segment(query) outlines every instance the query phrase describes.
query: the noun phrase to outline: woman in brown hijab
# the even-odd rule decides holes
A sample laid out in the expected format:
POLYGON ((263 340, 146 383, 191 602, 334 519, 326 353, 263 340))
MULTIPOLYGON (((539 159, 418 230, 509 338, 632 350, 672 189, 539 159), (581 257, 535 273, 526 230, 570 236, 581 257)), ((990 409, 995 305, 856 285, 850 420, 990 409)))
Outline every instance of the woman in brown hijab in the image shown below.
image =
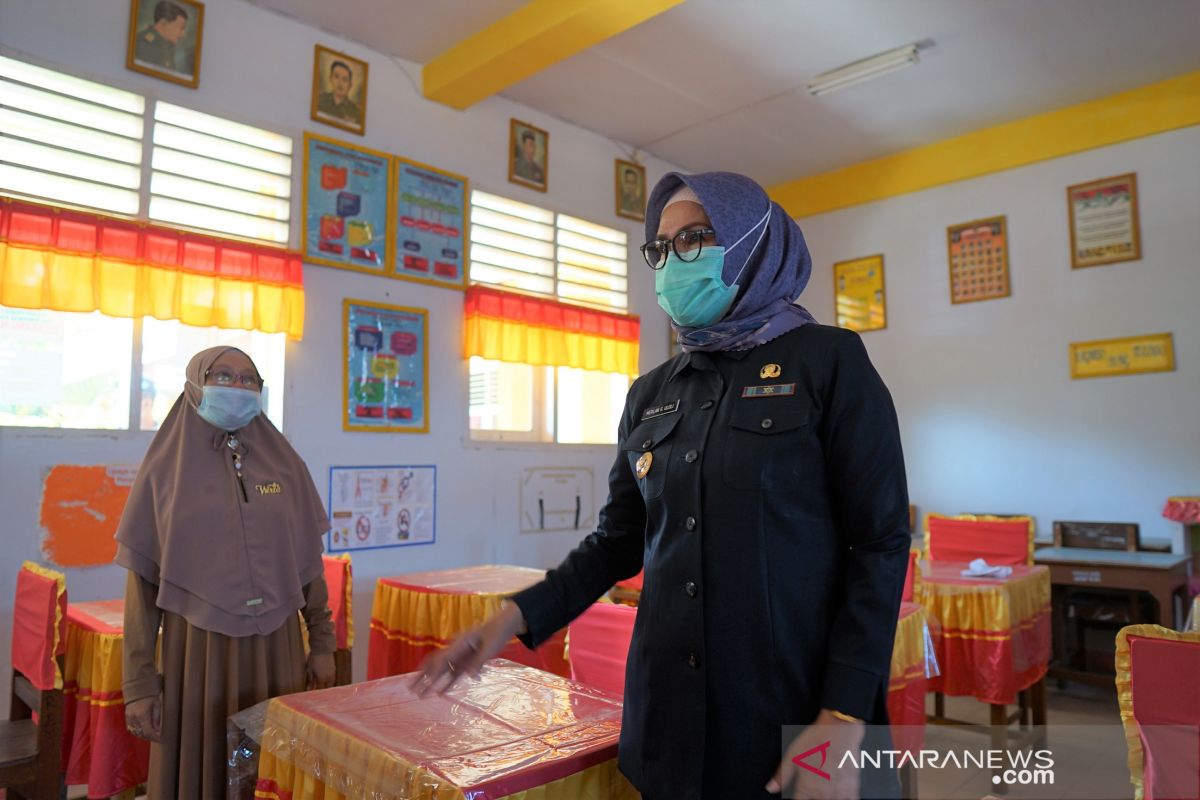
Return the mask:
POLYGON ((128 729, 152 742, 149 798, 224 798, 226 793, 226 720, 228 715, 273 696, 332 685, 334 638, 321 559, 323 534, 331 527, 304 462, 261 411, 261 377, 249 357, 233 347, 216 347, 198 353, 187 366, 185 389, 154 438, 143 461, 117 532, 117 563, 129 569, 126 592, 123 688, 128 729), (302 610, 312 654, 305 658, 297 610, 302 610))

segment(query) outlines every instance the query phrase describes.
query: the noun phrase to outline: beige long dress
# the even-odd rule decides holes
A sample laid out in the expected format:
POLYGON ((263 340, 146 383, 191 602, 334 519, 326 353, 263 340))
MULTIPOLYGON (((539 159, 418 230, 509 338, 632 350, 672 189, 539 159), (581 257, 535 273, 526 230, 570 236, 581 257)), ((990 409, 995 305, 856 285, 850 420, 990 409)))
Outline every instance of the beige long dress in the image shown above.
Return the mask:
MULTIPOLYGON (((273 634, 232 637, 194 627, 179 615, 157 608, 158 587, 131 571, 127 578, 124 644, 124 697, 125 703, 162 693, 162 742, 152 745, 148 794, 150 800, 219 800, 226 797, 226 721, 230 715, 269 698, 306 689, 306 661, 298 616, 293 615, 273 634), (160 621, 161 625, 161 653, 156 661, 160 621)), ((302 612, 313 654, 326 654, 335 651, 335 638, 324 577, 319 577, 304 587, 305 606, 302 612)))

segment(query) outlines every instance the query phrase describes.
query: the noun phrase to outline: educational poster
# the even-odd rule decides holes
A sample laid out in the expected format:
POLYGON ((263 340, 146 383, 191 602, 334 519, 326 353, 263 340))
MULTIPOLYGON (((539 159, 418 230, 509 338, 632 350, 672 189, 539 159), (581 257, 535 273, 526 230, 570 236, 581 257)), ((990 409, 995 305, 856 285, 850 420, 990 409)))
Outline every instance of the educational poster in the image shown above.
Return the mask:
POLYGON ((431 465, 411 466, 331 467, 328 505, 332 527, 328 535, 327 551, 331 553, 435 543, 436 537, 436 467, 431 465))
POLYGON ((990 218, 952 226, 947 229, 950 278, 952 303, 973 302, 1010 296, 1009 269, 1005 216, 990 218))
POLYGON ((1137 196, 1136 173, 1131 173, 1068 187, 1068 199, 1073 269, 1141 259, 1137 196))
POLYGON ((1071 375, 1073 379, 1122 375, 1175 370, 1175 365, 1172 333, 1161 333, 1134 337, 1074 343, 1070 344, 1071 375))
POLYGON ((395 184, 396 198, 394 275, 398 277, 460 290, 466 287, 465 245, 466 239, 468 185, 467 178, 394 156, 396 175, 395 184))
POLYGON ((303 228, 304 260, 323 265, 388 275, 387 247, 390 240, 388 200, 391 156, 305 132, 304 141, 303 228))
POLYGON ((520 531, 527 532, 578 530, 591 530, 594 526, 594 483, 592 469, 584 467, 561 467, 557 468, 531 468, 522 471, 520 490, 520 531))
POLYGON ((428 431, 427 360, 427 310, 387 305, 345 298, 343 302, 344 333, 343 392, 343 429, 353 431, 424 433, 428 431))
POLYGON ((859 332, 886 329, 886 302, 884 278, 883 255, 875 255, 834 264, 835 306, 838 326, 859 332))

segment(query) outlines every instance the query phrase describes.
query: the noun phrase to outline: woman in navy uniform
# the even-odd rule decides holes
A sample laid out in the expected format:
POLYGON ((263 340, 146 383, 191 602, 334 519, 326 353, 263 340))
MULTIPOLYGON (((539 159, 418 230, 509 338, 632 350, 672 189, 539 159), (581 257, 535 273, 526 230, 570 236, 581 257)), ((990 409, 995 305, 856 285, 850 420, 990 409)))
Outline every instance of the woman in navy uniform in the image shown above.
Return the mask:
POLYGON ((750 179, 729 173, 666 174, 648 201, 644 255, 655 273, 658 301, 670 316, 685 351, 633 382, 619 428, 619 452, 609 476, 610 495, 594 531, 544 581, 517 595, 496 616, 429 658, 413 683, 419 691, 444 690, 464 672, 473 673, 514 635, 535 647, 597 600, 609 587, 645 568, 644 585, 628 659, 620 755, 621 772, 648 798, 766 798, 786 787, 800 797, 880 797, 894 790, 894 772, 863 775, 825 763, 828 779, 794 765, 790 758, 832 740, 829 757, 861 745, 866 724, 884 725, 890 658, 910 542, 906 483, 897 420, 891 398, 855 332, 817 324, 797 301, 809 278, 812 262, 799 226, 750 179), (784 751, 784 727, 811 726, 784 751))

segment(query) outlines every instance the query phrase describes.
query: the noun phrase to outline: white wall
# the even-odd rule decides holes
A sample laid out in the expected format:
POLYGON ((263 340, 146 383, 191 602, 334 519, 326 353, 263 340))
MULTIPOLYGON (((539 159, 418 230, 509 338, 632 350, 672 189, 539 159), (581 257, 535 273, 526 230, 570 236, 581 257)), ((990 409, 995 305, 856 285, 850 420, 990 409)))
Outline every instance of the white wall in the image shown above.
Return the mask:
MULTIPOLYGON (((473 186, 626 230, 630 236, 631 312, 643 316, 642 370, 648 370, 667 355, 666 319, 654 301, 652 277, 635 248, 644 239, 640 225, 613 214, 613 158, 628 158, 629 147, 496 96, 463 113, 421 99, 415 87, 420 68, 237 0, 207 0, 200 87, 193 91, 124 69, 129 0, 0 0, 0 45, 6 53, 201 110, 297 136, 306 129, 400 155, 468 176, 473 186), (357 137, 308 120, 313 47, 317 42, 370 62, 367 136, 357 137), (551 131, 550 190, 544 195, 507 182, 508 119, 515 116, 551 131)), ((520 469, 537 466, 585 466, 593 469, 597 505, 606 497, 605 479, 613 457, 613 447, 481 446, 468 443, 466 362, 461 358, 462 296, 460 292, 310 265, 305 270, 307 316, 304 341, 288 343, 284 431, 309 466, 322 496, 326 496, 329 465, 438 464, 437 544, 376 551, 355 555, 356 674, 364 676, 372 592, 376 576, 487 562, 551 567, 579 540, 579 533, 517 534, 517 486, 520 469), (430 431, 428 435, 344 433, 340 421, 341 302, 344 296, 429 309, 430 431)), ((42 532, 37 520, 43 478, 55 464, 138 464, 151 438, 148 434, 36 431, 0 428, 0 555, 0 665, 8 669, 14 574, 23 559, 39 559, 42 532)), ((123 588, 123 571, 114 567, 67 571, 71 599, 118 597, 123 588)), ((649 181, 674 167, 651 159, 647 163, 649 181)))
POLYGON ((814 257, 815 273, 803 300, 822 322, 833 320, 832 263, 879 252, 884 254, 889 328, 862 337, 894 396, 900 415, 911 499, 921 511, 1027 513, 1036 516, 1040 536, 1048 536, 1055 519, 1138 522, 1143 537, 1172 538, 1176 551, 1182 546, 1180 526, 1159 516, 1167 496, 1200 492, 1200 148, 1199 126, 800 220, 814 257), (1141 261, 1071 270, 1066 197, 1068 185, 1128 172, 1137 172, 1143 253, 1141 261), (954 306, 949 301, 946 225, 1002 214, 1007 215, 1012 297, 954 306), (1172 372, 1071 381, 1068 343, 1172 331, 1178 368, 1172 372))

